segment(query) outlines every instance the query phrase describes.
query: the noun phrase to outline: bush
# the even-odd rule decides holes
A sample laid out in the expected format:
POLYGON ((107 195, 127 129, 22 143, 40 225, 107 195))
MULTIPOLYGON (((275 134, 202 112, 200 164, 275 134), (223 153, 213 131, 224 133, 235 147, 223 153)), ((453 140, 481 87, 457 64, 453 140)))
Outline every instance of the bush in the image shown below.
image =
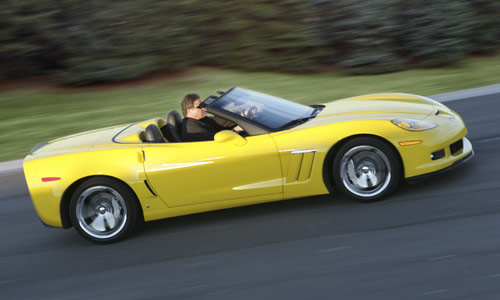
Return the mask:
POLYGON ((203 42, 202 54, 205 58, 204 63, 254 70, 302 71, 317 70, 321 53, 320 41, 317 36, 311 23, 312 7, 307 1, 299 0, 258 0, 247 2, 230 0, 226 1, 197 2, 197 13, 199 17, 197 27, 200 38, 203 42))
POLYGON ((190 66, 203 64, 223 66, 251 70, 269 70, 291 72, 317 71, 328 65, 334 64, 350 74, 366 74, 390 72, 414 66, 438 66, 456 63, 470 53, 492 53, 500 48, 500 2, 496 0, 313 0, 257 0, 249 1, 225 0, 189 0, 177 1, 137 0, 109 1, 49 0, 45 1, 29 0, 18 1, 11 0, 0 2, 0 79, 36 74, 56 74, 62 83, 75 84, 129 80, 157 70, 174 72, 190 66))
POLYGON ((159 69, 173 71, 189 66, 189 41, 184 33, 184 26, 178 24, 181 20, 176 7, 168 2, 145 1, 139 2, 132 0, 115 3, 107 2, 86 2, 68 1, 69 5, 63 8, 61 18, 62 27, 56 40, 57 44, 61 45, 63 56, 62 62, 63 68, 56 72, 65 83, 77 84, 129 80, 159 69))
POLYGON ((469 41, 472 43, 473 49, 472 51, 476 53, 490 53, 498 51, 500 47, 500 1, 496 0, 468 0, 473 17, 472 28, 468 37, 469 41))
POLYGON ((398 41, 401 46, 400 51, 403 56, 407 57, 414 63, 420 66, 438 66, 450 64, 457 62, 465 56, 473 51, 472 43, 469 40, 472 28, 472 14, 470 8, 467 4, 467 1, 459 0, 450 1, 446 0, 402 0, 400 4, 400 12, 397 18, 399 20, 400 26, 398 41))
POLYGON ((343 67, 346 72, 351 74, 368 73, 382 73, 404 69, 404 61, 396 52, 395 36, 398 31, 398 25, 394 19, 395 1, 391 0, 374 0, 370 1, 356 0, 342 0, 340 1, 328 1, 320 2, 318 6, 320 10, 320 26, 323 33, 323 37, 333 50, 331 60, 343 67))

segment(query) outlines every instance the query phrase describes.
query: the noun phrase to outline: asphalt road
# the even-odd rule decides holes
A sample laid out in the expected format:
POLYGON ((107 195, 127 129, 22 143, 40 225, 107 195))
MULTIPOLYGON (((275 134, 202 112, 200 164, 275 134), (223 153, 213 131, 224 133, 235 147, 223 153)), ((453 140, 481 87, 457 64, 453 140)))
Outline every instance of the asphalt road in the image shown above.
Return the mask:
POLYGON ((370 204, 359 204, 340 197, 314 197, 181 217, 148 223, 123 242, 104 246, 95 245, 83 239, 73 230, 50 229, 41 225, 32 206, 22 173, 0 175, 0 299, 288 299, 500 299, 500 183, 498 175, 500 168, 500 94, 445 103, 463 116, 469 128, 469 136, 477 155, 466 165, 417 185, 404 185, 388 200, 370 204))

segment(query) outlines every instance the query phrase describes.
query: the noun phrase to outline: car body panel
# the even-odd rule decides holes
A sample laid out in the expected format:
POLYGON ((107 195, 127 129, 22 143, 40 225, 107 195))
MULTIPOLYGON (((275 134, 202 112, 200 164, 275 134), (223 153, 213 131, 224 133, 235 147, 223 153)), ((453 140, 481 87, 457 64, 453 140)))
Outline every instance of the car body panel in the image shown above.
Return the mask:
POLYGON ((232 140, 219 142, 210 141, 198 142, 157 144, 144 147, 145 159, 145 168, 148 179, 157 195, 170 207, 181 206, 228 200, 238 201, 243 198, 272 195, 282 195, 282 177, 278 152, 273 140, 267 133, 263 135, 246 137, 246 144, 236 145, 232 140))
POLYGON ((166 123, 162 118, 156 118, 133 124, 116 126, 87 132, 52 141, 27 156, 24 161, 24 172, 34 206, 42 221, 49 226, 63 227, 63 217, 73 190, 83 180, 96 176, 106 176, 122 181, 131 189, 138 200, 145 221, 225 208, 307 196, 326 194, 332 191, 329 182, 325 178, 325 167, 332 162, 325 159, 341 144, 354 137, 365 136, 376 137, 389 143, 400 156, 405 178, 416 177, 448 168, 473 153, 472 146, 466 138, 467 130, 460 116, 445 106, 425 97, 407 94, 376 94, 337 100, 325 104, 317 115, 308 121, 288 129, 244 137, 227 130, 216 133, 214 141, 182 143, 144 143, 144 130, 150 123, 161 127, 166 123), (390 121, 399 118, 422 120, 437 124, 436 128, 423 131, 407 131, 396 126, 390 121), (449 145, 463 139, 463 149, 452 154, 449 145), (443 150, 445 154, 443 158, 434 160, 430 157, 432 152, 443 150), (61 179, 49 181, 42 180, 55 177, 61 179), (407 146, 401 146, 406 142, 414 142, 407 146))
POLYGON ((163 208, 167 207, 162 201, 150 193, 145 184, 146 176, 144 171, 141 145, 124 145, 120 147, 102 148, 89 151, 77 152, 61 155, 49 156, 33 159, 33 156, 25 159, 24 166, 27 181, 33 202, 42 221, 51 226, 62 227, 60 212, 61 200, 65 191, 74 183, 82 179, 94 176, 104 176, 116 178, 126 183, 134 192, 140 200, 143 211, 163 208), (56 181, 43 182, 41 178, 56 177, 61 179, 56 181))

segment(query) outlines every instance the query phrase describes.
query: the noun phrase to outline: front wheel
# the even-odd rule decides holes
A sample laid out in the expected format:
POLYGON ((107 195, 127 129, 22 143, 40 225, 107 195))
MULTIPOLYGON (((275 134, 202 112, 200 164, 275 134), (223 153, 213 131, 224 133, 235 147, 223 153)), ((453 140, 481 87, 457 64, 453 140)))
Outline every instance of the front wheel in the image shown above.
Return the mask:
POLYGON ((340 148, 334 159, 332 172, 336 187, 343 193, 348 196, 366 202, 377 201, 393 192, 399 182, 401 175, 401 166, 399 158, 397 154, 393 148, 385 142, 376 138, 368 137, 360 137, 349 141, 340 148))
POLYGON ((79 234, 92 241, 100 243, 108 243, 115 242, 124 238, 131 233, 136 224, 138 211, 134 194, 130 190, 126 185, 118 181, 107 178, 94 178, 85 182, 77 188, 71 199, 70 206, 70 215, 72 223, 79 234))

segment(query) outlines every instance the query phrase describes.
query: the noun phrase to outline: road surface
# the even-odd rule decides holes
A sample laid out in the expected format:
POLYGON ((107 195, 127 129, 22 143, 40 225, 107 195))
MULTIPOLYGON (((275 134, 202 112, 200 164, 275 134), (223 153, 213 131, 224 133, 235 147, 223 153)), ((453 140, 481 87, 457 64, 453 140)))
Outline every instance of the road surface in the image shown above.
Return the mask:
POLYGON ((333 198, 326 196, 306 198, 181 217, 147 223, 130 238, 117 244, 98 246, 83 239, 73 230, 50 229, 41 225, 31 203, 22 173, 0 174, 0 299, 287 299, 500 299, 500 93, 445 103, 464 117, 476 155, 468 164, 417 185, 404 185, 386 201, 369 204, 356 203, 339 196, 333 198))

